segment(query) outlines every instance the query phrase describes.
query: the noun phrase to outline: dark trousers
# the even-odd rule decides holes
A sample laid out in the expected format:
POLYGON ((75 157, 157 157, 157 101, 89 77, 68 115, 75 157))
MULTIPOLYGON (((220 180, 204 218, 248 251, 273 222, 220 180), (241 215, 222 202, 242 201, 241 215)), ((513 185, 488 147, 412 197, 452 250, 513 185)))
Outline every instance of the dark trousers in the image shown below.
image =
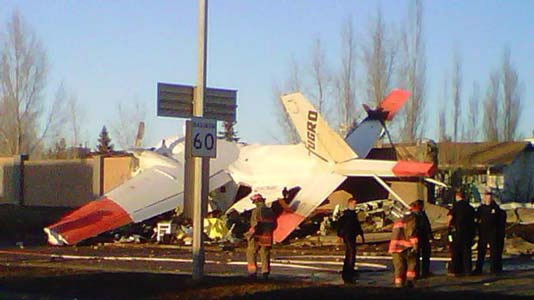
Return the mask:
POLYGON ((343 267, 342 274, 343 279, 352 279, 353 276, 355 272, 354 267, 355 267, 356 253, 356 244, 355 237, 345 236, 343 238, 345 246, 345 255, 343 267))
POLYGON ((456 274, 470 273, 472 269, 471 250, 471 241, 466 237, 461 237, 461 236, 454 239, 451 245, 451 266, 449 272, 456 274))
POLYGON ((418 250, 417 252, 415 268, 416 274, 418 276, 428 276, 430 273, 430 258, 431 250, 430 243, 420 242, 418 246, 418 250))
POLYGON ((502 260, 503 242, 495 236, 485 236, 483 235, 479 237, 477 252, 476 272, 482 272, 487 248, 488 244, 490 248, 490 258, 491 262, 490 271, 493 272, 502 272, 502 260))

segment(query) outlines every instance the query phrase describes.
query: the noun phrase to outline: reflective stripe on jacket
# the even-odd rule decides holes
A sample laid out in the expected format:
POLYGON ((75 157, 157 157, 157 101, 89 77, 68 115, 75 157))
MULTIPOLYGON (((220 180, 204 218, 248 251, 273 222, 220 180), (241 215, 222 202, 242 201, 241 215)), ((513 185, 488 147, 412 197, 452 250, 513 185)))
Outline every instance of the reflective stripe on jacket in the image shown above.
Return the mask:
POLYGON ((253 233, 255 241, 261 246, 271 246, 273 241, 273 233, 275 225, 275 218, 272 209, 268 207, 261 203, 252 211, 251 218, 251 227, 250 231, 253 233))
POLYGON ((393 224, 392 235, 389 246, 388 253, 398 253, 402 252, 407 249, 412 248, 416 249, 418 241, 415 228, 416 224, 414 215, 410 214, 399 219, 393 224))

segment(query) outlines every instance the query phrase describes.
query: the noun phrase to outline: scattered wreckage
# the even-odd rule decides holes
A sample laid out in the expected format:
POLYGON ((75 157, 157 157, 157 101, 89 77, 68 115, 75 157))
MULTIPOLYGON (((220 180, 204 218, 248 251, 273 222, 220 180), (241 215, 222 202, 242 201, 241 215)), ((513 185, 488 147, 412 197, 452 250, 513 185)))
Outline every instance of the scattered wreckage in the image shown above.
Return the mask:
MULTIPOLYGON (((246 145, 217 140, 217 148, 219 153, 210 165, 209 190, 215 191, 225 185, 234 182, 237 187, 226 194, 236 202, 229 208, 241 212, 252 208, 248 196, 252 191, 261 193, 271 202, 281 197, 283 187, 300 187, 299 191, 289 205, 293 211, 281 213, 275 233, 275 240, 280 243, 307 217, 343 182, 350 177, 372 177, 386 189, 391 189, 381 178, 414 177, 430 177, 435 169, 432 164, 406 161, 389 161, 364 159, 381 133, 384 122, 390 120, 409 96, 408 91, 394 90, 373 110, 366 107, 368 115, 345 140, 331 129, 311 104, 299 93, 290 94, 282 97, 282 101, 301 139, 301 143, 294 145, 246 145)), ((55 245, 71 245, 105 232, 133 223, 138 223, 183 206, 184 139, 176 139, 167 146, 163 143, 155 152, 147 150, 133 153, 138 157, 140 173, 99 199, 88 203, 45 228, 49 243, 55 245)))
MULTIPOLYGON (((436 184, 431 178, 435 169, 434 164, 405 161, 393 161, 366 159, 374 143, 383 134, 385 122, 390 120, 408 98, 408 92, 394 89, 373 111, 366 106, 368 116, 351 131, 344 140, 328 126, 311 104, 299 93, 283 96, 282 101, 301 139, 301 143, 294 145, 246 145, 218 139, 217 143, 218 155, 210 164, 209 190, 211 198, 216 200, 210 202, 213 210, 224 211, 224 220, 217 216, 204 219, 204 225, 208 239, 227 241, 239 241, 240 233, 247 225, 246 211, 253 207, 247 196, 254 192, 262 193, 271 203, 283 197, 282 190, 286 187, 293 187, 294 193, 288 203, 291 211, 284 211, 278 219, 278 225, 275 231, 275 241, 282 242, 297 228, 304 229, 306 219, 312 221, 311 230, 327 232, 329 220, 335 219, 335 214, 328 216, 320 213, 320 205, 347 180, 365 177, 369 178, 390 195, 389 199, 367 201, 359 204, 365 219, 373 222, 372 232, 387 229, 388 219, 398 217, 409 205, 381 178, 421 178, 436 184)), ((160 215, 183 209, 184 139, 178 138, 161 144, 153 150, 132 150, 138 161, 138 171, 131 179, 98 199, 80 207, 44 229, 51 245, 72 245, 97 235, 152 220, 151 235, 142 239, 119 234, 125 242, 135 242, 150 239, 160 242, 170 242, 179 240, 187 244, 190 238, 190 227, 187 223, 166 219, 154 222, 160 215)), ((447 209, 428 204, 426 208, 430 220, 444 227, 447 209)))

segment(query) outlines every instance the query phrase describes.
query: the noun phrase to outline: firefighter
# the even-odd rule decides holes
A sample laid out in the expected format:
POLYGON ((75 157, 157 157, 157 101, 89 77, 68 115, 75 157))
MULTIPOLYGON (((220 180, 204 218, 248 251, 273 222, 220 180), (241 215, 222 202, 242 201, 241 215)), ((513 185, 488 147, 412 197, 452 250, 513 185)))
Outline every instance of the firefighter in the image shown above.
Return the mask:
POLYGON ((392 235, 389 246, 388 253, 391 253, 394 272, 394 283, 395 287, 413 287, 416 274, 415 269, 416 259, 416 255, 418 244, 416 229, 416 217, 414 213, 410 212, 394 222, 392 230, 392 235))
POLYGON ((424 209, 424 201, 420 199, 415 201, 412 209, 416 217, 416 233, 417 231, 418 244, 415 271, 416 269, 416 277, 427 277, 431 275, 430 270, 430 258, 431 250, 430 241, 432 233, 431 225, 427 215, 424 209))
POLYGON ((259 250, 261 265, 261 272, 264 279, 267 279, 270 273, 270 251, 273 241, 273 234, 275 218, 272 209, 265 205, 265 199, 261 194, 257 193, 250 197, 250 200, 257 206, 251 211, 250 228, 246 234, 247 242, 247 269, 249 276, 256 277, 257 269, 257 255, 259 250))
POLYGON ((460 190, 455 190, 455 200, 456 200, 448 214, 448 225, 451 239, 452 239, 450 247, 451 259, 451 264, 449 268, 449 274, 455 276, 466 275, 470 273, 472 268, 471 253, 471 248, 475 231, 475 221, 474 223, 475 212, 472 206, 464 199, 460 190))
POLYGON ((492 198, 491 191, 487 190, 484 194, 483 200, 481 206, 477 209, 476 216, 478 227, 479 237, 478 241, 476 269, 472 272, 477 275, 482 273, 487 246, 489 245, 490 249, 490 255, 491 263, 490 272, 494 273, 498 273, 502 271, 502 254, 504 243, 504 232, 506 221, 506 214, 492 198))
POLYGON ((355 269, 356 249, 356 239, 359 235, 363 244, 365 240, 363 232, 355 210, 357 202, 355 198, 349 198, 347 201, 347 209, 344 211, 337 224, 337 233, 338 237, 342 238, 345 245, 345 255, 342 273, 343 282, 349 283, 353 282, 356 275, 355 269))

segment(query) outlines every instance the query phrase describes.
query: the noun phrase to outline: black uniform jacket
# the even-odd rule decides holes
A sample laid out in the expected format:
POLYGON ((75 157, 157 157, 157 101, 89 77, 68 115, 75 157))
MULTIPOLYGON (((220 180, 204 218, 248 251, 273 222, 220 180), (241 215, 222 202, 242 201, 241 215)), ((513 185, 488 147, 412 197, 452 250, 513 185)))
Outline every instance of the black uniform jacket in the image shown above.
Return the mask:
POLYGON ((475 231, 475 221, 474 223, 475 215, 475 211, 473 207, 465 200, 461 200, 454 203, 453 207, 449 213, 452 217, 451 226, 454 228, 456 237, 460 237, 473 238, 475 231))
POLYGON ((486 236, 496 236, 504 233, 504 228, 506 220, 506 214, 493 200, 490 205, 481 205, 478 209, 476 215, 479 225, 479 234, 486 236))
POLYGON ((355 210, 346 209, 343 213, 342 217, 338 221, 338 226, 337 235, 340 237, 354 238, 359 235, 363 235, 363 232, 355 210))

